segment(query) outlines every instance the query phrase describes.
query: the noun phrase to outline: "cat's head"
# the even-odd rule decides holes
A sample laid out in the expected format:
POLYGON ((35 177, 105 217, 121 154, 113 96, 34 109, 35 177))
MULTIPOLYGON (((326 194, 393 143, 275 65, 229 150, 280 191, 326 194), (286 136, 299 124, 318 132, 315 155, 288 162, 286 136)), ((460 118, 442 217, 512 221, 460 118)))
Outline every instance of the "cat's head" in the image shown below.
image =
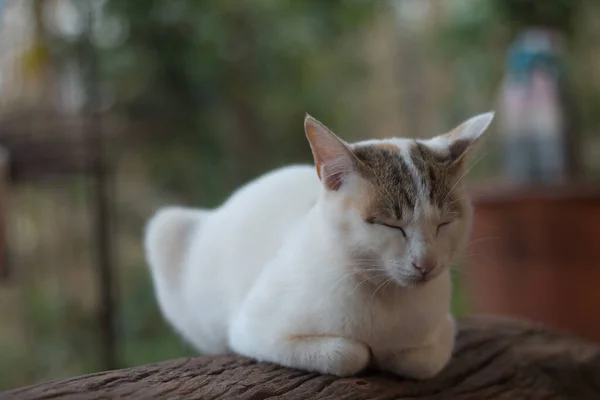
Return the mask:
POLYGON ((391 278, 401 286, 411 286, 426 282, 438 276, 449 267, 454 257, 466 244, 471 224, 472 210, 462 181, 467 171, 467 156, 493 119, 493 112, 472 117, 448 133, 426 140, 399 138, 372 140, 349 144, 341 140, 325 126, 307 114, 305 121, 305 132, 310 143, 319 177, 324 187, 322 205, 326 211, 324 216, 352 260, 352 266, 378 280, 391 278))

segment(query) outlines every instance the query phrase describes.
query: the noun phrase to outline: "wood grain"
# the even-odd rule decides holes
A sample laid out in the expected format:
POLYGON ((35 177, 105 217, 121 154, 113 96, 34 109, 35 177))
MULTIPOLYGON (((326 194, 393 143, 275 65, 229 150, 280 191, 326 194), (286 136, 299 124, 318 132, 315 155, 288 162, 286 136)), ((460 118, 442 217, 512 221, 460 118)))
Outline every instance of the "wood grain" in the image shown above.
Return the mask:
POLYGON ((452 362, 440 375, 427 381, 412 381, 376 372, 367 372, 359 376, 345 379, 288 369, 233 356, 184 358, 135 368, 105 372, 37 385, 0 393, 1 400, 26 399, 233 399, 358 399, 600 399, 600 349, 590 344, 532 323, 488 317, 479 317, 460 320, 456 351, 452 362))

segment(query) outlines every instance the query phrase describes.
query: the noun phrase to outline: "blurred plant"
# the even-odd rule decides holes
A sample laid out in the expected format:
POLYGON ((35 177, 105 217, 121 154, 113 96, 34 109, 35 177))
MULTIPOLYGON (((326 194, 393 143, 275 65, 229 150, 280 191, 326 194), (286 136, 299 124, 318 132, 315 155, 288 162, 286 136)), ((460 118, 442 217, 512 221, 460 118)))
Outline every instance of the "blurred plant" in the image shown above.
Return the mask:
MULTIPOLYGON (((353 90, 351 83, 360 82, 361 68, 356 42, 372 17, 377 6, 365 0, 308 1, 281 1, 257 0, 246 2, 231 1, 159 0, 107 0, 98 12, 93 43, 98 53, 106 105, 111 103, 128 117, 137 131, 151 167, 152 176, 161 187, 195 202, 218 202, 225 192, 254 175, 281 162, 302 159, 309 155, 302 133, 302 120, 305 112, 310 112, 334 125, 343 119, 352 127, 354 111, 345 108, 353 90)), ((74 57, 73 45, 77 40, 63 38, 58 47, 66 57, 74 57)))
POLYGON ((582 6, 589 0, 547 0, 543 1, 535 0, 494 0, 494 7, 499 13, 499 17, 505 21, 513 31, 518 32, 525 28, 536 27, 540 27, 557 30, 569 37, 574 31, 576 20, 576 16, 581 12, 582 6))

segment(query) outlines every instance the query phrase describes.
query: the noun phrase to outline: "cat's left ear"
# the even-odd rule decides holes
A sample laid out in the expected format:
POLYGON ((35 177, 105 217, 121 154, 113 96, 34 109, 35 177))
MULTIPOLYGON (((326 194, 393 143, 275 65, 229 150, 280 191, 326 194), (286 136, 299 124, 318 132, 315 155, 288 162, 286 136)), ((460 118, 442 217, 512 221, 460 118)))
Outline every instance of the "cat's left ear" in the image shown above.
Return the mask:
POLYGON ((494 112, 489 112, 472 117, 449 132, 445 134, 433 138, 431 142, 435 143, 435 147, 443 147, 449 156, 451 164, 456 165, 462 164, 465 157, 478 141, 487 129, 494 118, 494 112))
POLYGON ((323 124, 307 114, 304 123, 306 136, 310 144, 314 158, 315 164, 319 178, 328 190, 335 191, 339 190, 354 169, 354 156, 348 146, 323 124))

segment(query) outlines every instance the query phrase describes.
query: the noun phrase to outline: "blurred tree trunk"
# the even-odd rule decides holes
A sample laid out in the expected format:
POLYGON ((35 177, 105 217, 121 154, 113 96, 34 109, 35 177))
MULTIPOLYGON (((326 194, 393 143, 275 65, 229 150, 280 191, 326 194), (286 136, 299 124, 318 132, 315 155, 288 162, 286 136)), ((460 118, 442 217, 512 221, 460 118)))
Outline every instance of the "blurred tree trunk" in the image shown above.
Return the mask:
POLYGON ((252 29, 244 14, 243 6, 227 9, 224 16, 228 26, 228 53, 231 61, 227 64, 226 77, 228 84, 226 90, 226 97, 230 105, 232 113, 235 119, 235 131, 233 135, 233 143, 229 143, 233 152, 235 163, 235 176, 240 181, 245 181, 249 179, 262 169, 266 149, 262 126, 255 104, 258 100, 251 97, 253 93, 258 93, 251 85, 255 80, 253 76, 254 70, 258 64, 255 58, 253 48, 256 42, 252 29))
POLYGON ((384 138, 389 136, 402 134, 404 121, 404 115, 402 108, 402 93, 403 89, 401 85, 402 77, 398 70, 399 64, 397 26, 396 16, 390 12, 381 12, 366 37, 365 44, 366 59, 369 64, 369 77, 364 97, 361 101, 361 106, 366 110, 371 136, 384 138))

